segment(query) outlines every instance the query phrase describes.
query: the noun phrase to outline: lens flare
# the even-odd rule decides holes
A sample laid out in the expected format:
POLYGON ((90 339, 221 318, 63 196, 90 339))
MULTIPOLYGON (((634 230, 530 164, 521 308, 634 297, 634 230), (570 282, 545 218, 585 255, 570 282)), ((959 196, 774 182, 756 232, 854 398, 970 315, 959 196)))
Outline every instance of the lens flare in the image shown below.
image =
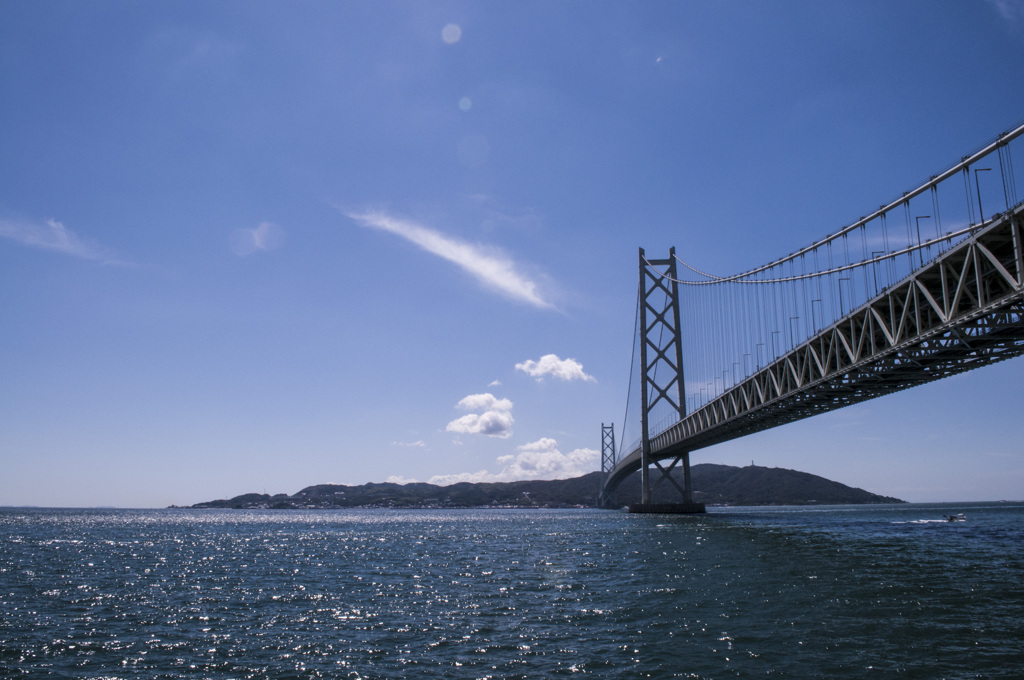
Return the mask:
POLYGON ((445 26, 442 30, 442 39, 447 44, 455 44, 461 39, 462 31, 459 25, 453 23, 445 26))

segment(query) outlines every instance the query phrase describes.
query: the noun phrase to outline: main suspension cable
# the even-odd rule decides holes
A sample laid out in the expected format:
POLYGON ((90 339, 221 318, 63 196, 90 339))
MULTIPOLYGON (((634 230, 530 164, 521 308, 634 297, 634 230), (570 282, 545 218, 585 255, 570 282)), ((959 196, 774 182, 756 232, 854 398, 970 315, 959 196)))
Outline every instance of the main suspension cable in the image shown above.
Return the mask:
POLYGON ((660 277, 683 285, 700 286, 734 282, 744 284, 758 284, 783 283, 828 276, 833 274, 845 272, 879 262, 890 261, 901 255, 917 251, 944 241, 950 241, 964 235, 972 233, 991 223, 997 216, 982 224, 970 226, 944 236, 865 260, 835 267, 826 270, 805 274, 783 277, 755 279, 745 278, 751 275, 751 272, 725 277, 718 276, 696 269, 675 255, 675 259, 686 268, 701 276, 711 279, 706 281, 697 281, 670 277, 667 273, 655 271, 660 277))
POLYGON ((638 287, 633 340, 633 345, 627 391, 626 405, 622 422, 622 430, 620 433, 620 442, 619 451, 613 464, 617 462, 621 456, 622 448, 625 444, 626 439, 625 434, 629 409, 630 395, 632 391, 633 377, 633 370, 635 365, 636 355, 636 346, 639 335, 639 328, 641 293, 638 287))

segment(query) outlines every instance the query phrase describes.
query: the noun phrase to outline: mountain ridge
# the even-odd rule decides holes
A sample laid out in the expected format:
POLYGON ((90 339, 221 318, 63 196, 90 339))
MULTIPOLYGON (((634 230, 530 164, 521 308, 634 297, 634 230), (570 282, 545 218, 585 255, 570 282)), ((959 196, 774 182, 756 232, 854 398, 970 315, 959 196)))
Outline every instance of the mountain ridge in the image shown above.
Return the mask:
MULTIPOLYGON (((324 509, 363 508, 467 508, 490 507, 522 508, 549 507, 595 507, 604 473, 593 472, 579 477, 560 480, 530 480, 510 482, 464 482, 443 486, 420 482, 401 484, 386 482, 352 486, 337 484, 319 484, 306 487, 293 495, 252 493, 195 504, 192 508, 277 509, 319 508, 324 509)), ((740 467, 703 462, 692 467, 691 476, 694 500, 709 505, 825 505, 848 504, 902 503, 900 499, 875 494, 812 474, 788 469, 751 466, 740 467)), ((640 502, 639 472, 620 484, 607 506, 615 508, 640 502)), ((662 484, 652 492, 652 502, 678 502, 678 494, 671 484, 662 484)), ((677 472, 672 476, 682 485, 681 474, 677 472)))

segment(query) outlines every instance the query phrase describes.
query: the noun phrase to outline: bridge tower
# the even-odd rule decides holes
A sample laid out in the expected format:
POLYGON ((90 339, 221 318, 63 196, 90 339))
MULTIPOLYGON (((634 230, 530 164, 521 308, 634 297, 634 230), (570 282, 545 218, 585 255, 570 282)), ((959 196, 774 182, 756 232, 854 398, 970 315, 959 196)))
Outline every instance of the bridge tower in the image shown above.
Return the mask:
POLYGON ((693 502, 688 450, 676 452, 667 468, 651 455, 651 428, 650 417, 656 406, 669 413, 673 422, 681 421, 686 417, 678 280, 676 269, 675 247, 671 247, 668 259, 648 260, 643 249, 639 249, 640 294, 641 374, 641 467, 642 503, 629 508, 631 512, 663 512, 686 513, 705 512, 704 504, 693 502), (652 504, 651 491, 666 479, 675 487, 682 497, 682 503, 664 504, 652 504), (684 483, 681 488, 671 474, 676 465, 681 465, 684 483), (652 488, 650 469, 652 463, 660 473, 652 488))
MULTIPOLYGON (((615 445, 614 424, 606 425, 602 422, 601 431, 601 470, 607 480, 608 475, 615 465, 616 449, 615 445)), ((604 491, 604 484, 602 481, 602 489, 598 496, 597 507, 605 507, 608 499, 604 491)))
POLYGON ((601 471, 606 474, 614 467, 615 461, 615 447, 614 424, 606 425, 602 423, 601 430, 602 453, 601 464, 601 471))

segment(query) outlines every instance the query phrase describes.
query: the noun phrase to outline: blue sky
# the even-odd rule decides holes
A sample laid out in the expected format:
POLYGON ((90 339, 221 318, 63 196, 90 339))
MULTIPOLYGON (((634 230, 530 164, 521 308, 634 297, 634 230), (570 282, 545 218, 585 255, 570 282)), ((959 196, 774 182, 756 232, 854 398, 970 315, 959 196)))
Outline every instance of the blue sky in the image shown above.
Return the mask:
MULTIPOLYGON (((293 493, 310 484, 570 476, 599 468, 600 424, 622 421, 630 366, 639 246, 655 257, 674 245, 684 259, 710 272, 736 272, 802 247, 892 199, 1024 119, 1024 3, 1012 1, 842 2, 34 2, 10 0, 0 10, 0 505, 179 506, 254 491, 293 493)), ((1024 455, 1019 434, 1024 360, 1015 360, 698 452, 692 461, 789 467, 912 501, 992 500, 1024 497, 1024 455)))

